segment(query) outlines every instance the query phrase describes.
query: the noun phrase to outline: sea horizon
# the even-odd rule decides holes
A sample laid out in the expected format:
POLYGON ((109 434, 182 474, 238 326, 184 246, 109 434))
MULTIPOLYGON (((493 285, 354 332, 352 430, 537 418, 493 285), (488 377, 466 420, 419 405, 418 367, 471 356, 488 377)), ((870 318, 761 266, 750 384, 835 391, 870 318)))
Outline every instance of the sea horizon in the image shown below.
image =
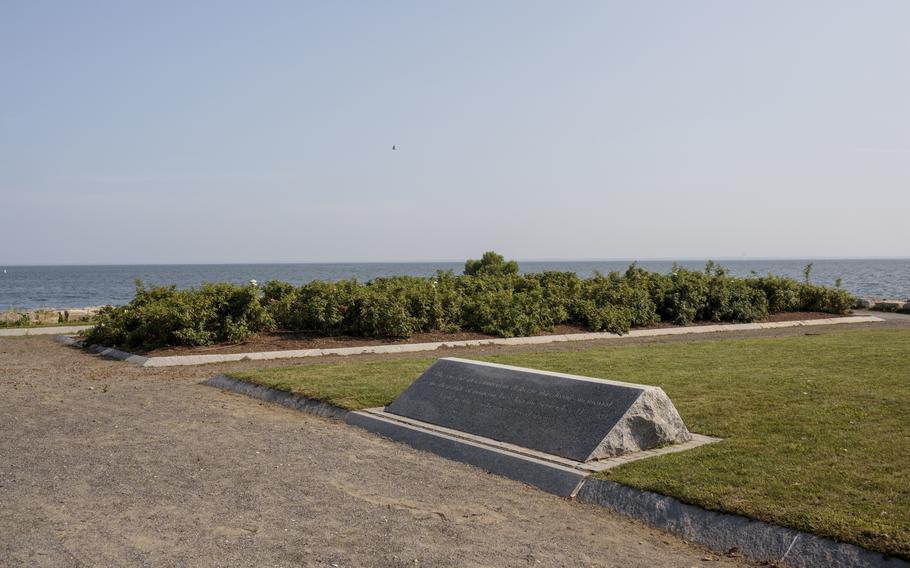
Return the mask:
MULTIPOLYGON (((303 262, 114 264, 0 265, 0 309, 71 308, 104 305, 123 305, 133 298, 137 279, 148 285, 175 285, 179 288, 195 287, 205 282, 229 282, 241 284, 254 280, 264 283, 270 280, 282 280, 297 285, 314 280, 332 281, 353 278, 363 281, 396 275, 431 276, 438 270, 451 270, 460 274, 465 260, 452 261, 362 262, 303 262)), ((899 299, 910 298, 910 259, 898 257, 808 258, 719 258, 657 259, 542 260, 518 260, 521 272, 564 271, 587 277, 599 272, 624 271, 632 262, 645 269, 663 273, 669 272, 674 264, 693 270, 702 270, 709 260, 728 269, 735 276, 774 274, 803 280, 806 265, 812 263, 811 282, 829 286, 841 284, 844 289, 859 297, 899 299)))
MULTIPOLYGON (((464 263, 467 259, 430 259, 426 260, 344 260, 322 261, 315 260, 247 261, 165 262, 100 262, 78 263, 0 263, 0 268, 68 267, 167 266, 234 266, 257 265, 342 265, 355 264, 364 265, 405 264, 464 263)), ((536 258, 514 258, 519 263, 626 262, 681 262, 712 261, 716 262, 739 261, 794 261, 879 260, 910 260, 910 256, 740 256, 736 257, 722 256, 693 256, 689 257, 609 257, 599 258, 595 257, 559 258, 546 257, 536 258)))

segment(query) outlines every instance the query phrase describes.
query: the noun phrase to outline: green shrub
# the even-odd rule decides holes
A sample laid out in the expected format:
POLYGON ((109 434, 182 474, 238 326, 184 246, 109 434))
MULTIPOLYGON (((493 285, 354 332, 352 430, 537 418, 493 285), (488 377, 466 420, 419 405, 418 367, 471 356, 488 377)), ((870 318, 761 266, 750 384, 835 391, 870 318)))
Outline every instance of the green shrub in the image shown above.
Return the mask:
POLYGON ((625 272, 623 276, 630 286, 643 289, 647 291, 658 310, 671 283, 670 277, 659 273, 646 271, 638 266, 637 263, 632 263, 625 272))
POLYGON ((588 299, 577 300, 573 313, 573 320, 582 324, 590 330, 597 332, 603 331, 620 334, 628 332, 631 326, 631 320, 627 311, 618 306, 611 304, 598 305, 595 301, 588 299))
MULTIPOLYGON (((802 311, 814 311, 838 314, 846 314, 850 312, 855 299, 847 291, 837 288, 829 288, 769 274, 765 277, 751 280, 752 285, 767 297, 771 313, 802 311)), ((811 270, 811 264, 806 268, 811 270)))
POLYGON ((544 300, 550 313, 547 318, 553 325, 576 320, 573 316, 575 305, 582 291, 583 281, 575 273, 548 271, 541 274, 527 275, 526 278, 537 280, 541 288, 544 300))
POLYGON ((452 271, 438 271, 431 285, 433 290, 433 307, 425 331, 458 332, 462 326, 462 311, 465 300, 465 296, 461 277, 456 277, 452 271))
POLYGON ((298 291, 292 284, 281 281, 269 281, 262 288, 263 296, 262 301, 264 306, 271 316, 276 327, 282 329, 290 329, 295 327, 295 307, 299 299, 298 291))
POLYGON ((407 299, 403 295, 392 293, 380 286, 365 286, 358 289, 353 307, 349 312, 350 316, 350 332, 356 335, 372 337, 383 337, 406 338, 419 329, 419 321, 410 313, 407 299))
POLYGON ((802 284, 800 291, 800 298, 801 310, 806 311, 811 311, 826 312, 836 314, 846 314, 850 312, 855 300, 850 294, 843 290, 839 289, 835 289, 809 284, 802 284))
POLYGON ((766 277, 749 280, 751 284, 765 295, 768 301, 768 308, 770 313, 776 313, 794 311, 798 311, 802 309, 802 302, 800 297, 803 284, 795 280, 788 278, 776 276, 770 274, 766 277))
POLYGON ((543 330, 551 329, 555 323, 552 313, 546 305, 542 286, 536 279, 510 275, 506 277, 481 276, 465 278, 465 299, 462 312, 463 328, 504 337, 511 337, 521 335, 532 335, 543 330))
POLYGON ((353 308, 357 293, 361 285, 354 279, 331 283, 319 281, 314 281, 304 284, 298 289, 297 300, 293 307, 289 329, 313 332, 323 335, 333 335, 349 331, 354 315, 353 308))
POLYGON ((700 315, 699 319, 706 321, 725 322, 752 322, 766 318, 769 312, 768 299, 761 291, 754 288, 748 281, 741 279, 730 279, 712 278, 709 283, 705 310, 700 315))
POLYGON ((662 297, 656 302, 659 316, 664 320, 680 325, 688 325, 694 321, 699 313, 706 306, 708 291, 708 278, 705 274, 688 270, 674 265, 672 273, 659 289, 662 293, 662 297))
POLYGON ((583 281, 579 295, 573 305, 572 315, 573 320, 584 325, 592 331, 607 331, 615 333, 625 333, 633 326, 645 326, 660 320, 656 311, 656 305, 652 299, 648 288, 644 286, 633 286, 628 279, 615 272, 606 276, 596 273, 594 277, 583 281))
POLYGON ((723 322, 750 322, 763 319, 768 316, 769 306, 768 299, 762 290, 755 288, 749 280, 728 276, 726 270, 709 262, 704 272, 707 279, 707 288, 704 306, 697 312, 696 319, 704 321, 723 322))
POLYGON ((180 345, 194 346, 207 345, 219 342, 239 342, 254 334, 272 327, 272 318, 260 302, 260 290, 254 286, 241 286, 223 283, 216 284, 206 283, 198 288, 179 290, 175 286, 147 288, 137 280, 135 297, 131 303, 120 307, 105 307, 98 315, 96 324, 88 334, 89 342, 133 348, 153 349, 158 347, 180 345))
POLYGON ((709 262, 704 271, 691 271, 675 265, 669 274, 651 273, 633 264, 625 272, 582 278, 573 273, 551 272, 521 275, 515 262, 489 251, 479 260, 468 260, 463 276, 441 271, 429 278, 402 276, 375 279, 364 284, 354 279, 331 282, 312 281, 299 287, 273 280, 262 287, 227 284, 209 284, 183 291, 173 286, 146 288, 138 281, 135 298, 126 306, 103 309, 89 340, 113 346, 150 348, 172 345, 205 345, 220 342, 239 342, 256 333, 275 328, 324 336, 340 335, 403 338, 422 332, 474 331, 506 337, 536 334, 562 324, 577 324, 591 330, 624 333, 633 327, 664 321, 685 325, 694 321, 747 322, 761 320, 771 313, 803 310, 848 313, 854 299, 844 291, 775 276, 740 278, 730 276, 724 268, 709 262))
POLYGON ((485 252, 480 260, 470 259, 465 262, 464 274, 468 276, 494 276, 513 275, 519 273, 519 266, 515 260, 506 261, 503 256, 491 251, 485 252))
POLYGON ((423 332, 432 331, 455 332, 461 328, 461 311, 463 303, 463 291, 458 278, 450 271, 438 271, 434 278, 423 278, 406 276, 391 278, 377 279, 368 283, 367 287, 376 289, 382 293, 401 297, 405 303, 406 309, 413 319, 414 330, 423 332))

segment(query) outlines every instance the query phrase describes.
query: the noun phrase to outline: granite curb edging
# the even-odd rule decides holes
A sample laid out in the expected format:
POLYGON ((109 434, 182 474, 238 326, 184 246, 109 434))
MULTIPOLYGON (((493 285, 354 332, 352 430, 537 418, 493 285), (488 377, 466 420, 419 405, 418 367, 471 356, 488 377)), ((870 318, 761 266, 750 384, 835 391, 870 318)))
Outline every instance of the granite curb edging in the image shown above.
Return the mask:
POLYGON ((684 503, 675 498, 597 478, 587 478, 576 496, 576 501, 602 506, 615 512, 635 519, 721 553, 736 552, 760 561, 776 562, 797 568, 827 568, 833 566, 847 566, 877 568, 907 568, 910 564, 902 559, 891 557, 848 543, 838 542, 828 538, 752 519, 741 515, 711 511, 698 506, 684 503))
POLYGON ((248 396, 322 417, 344 420, 350 412, 331 404, 314 400, 302 395, 297 395, 284 391, 262 386, 224 375, 216 375, 206 380, 202 384, 248 396))
MULTIPOLYGON (((827 568, 831 566, 852 566, 874 568, 910 568, 909 562, 857 546, 797 530, 756 520, 739 514, 711 511, 668 496, 587 475, 580 481, 571 498, 579 502, 603 507, 703 546, 720 554, 736 552, 755 560, 773 562, 796 568, 827 568)), ((330 404, 222 375, 217 375, 206 380, 202 384, 241 394, 319 416, 342 420, 352 426, 364 428, 359 422, 362 412, 352 412, 330 404)))
POLYGON ((84 348, 103 356, 114 359, 124 361, 144 367, 149 358, 142 356, 96 344, 86 346, 84 341, 69 335, 58 335, 54 339, 65 345, 80 348, 84 348))
POLYGON ((373 345, 353 347, 218 354, 148 357, 132 354, 109 348, 93 345, 88 348, 98 353, 145 367, 161 367, 184 366, 252 360, 267 360, 371 354, 389 354, 434 351, 444 348, 475 347, 490 345, 533 345, 564 342, 665 336, 674 335, 716 333, 797 327, 881 322, 885 320, 876 316, 847 316, 834 318, 760 323, 724 324, 634 330, 622 335, 605 332, 598 332, 506 338, 497 338, 421 343, 373 345))
POLYGON ((91 329, 94 325, 68 325, 66 326, 30 327, 14 328, 0 328, 0 337, 22 336, 43 335, 55 335, 76 332, 91 329))

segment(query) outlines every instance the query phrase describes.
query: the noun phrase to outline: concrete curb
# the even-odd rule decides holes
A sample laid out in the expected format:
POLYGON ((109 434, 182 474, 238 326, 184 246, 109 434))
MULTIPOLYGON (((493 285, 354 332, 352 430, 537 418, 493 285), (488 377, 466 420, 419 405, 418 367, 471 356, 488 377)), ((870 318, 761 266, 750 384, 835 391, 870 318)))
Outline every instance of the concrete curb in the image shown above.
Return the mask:
MULTIPOLYGON (((102 349, 120 354, 114 357, 147 367, 160 367, 183 366, 254 360, 268 360, 332 356, 346 356, 366 354, 389 354, 433 351, 443 348, 474 347, 492 345, 533 345, 564 342, 650 337, 691 334, 699 334, 759 330, 806 326, 814 326, 880 322, 885 320, 876 316, 851 316, 846 317, 761 323, 727 324, 634 330, 624 335, 603 332, 507 338, 498 338, 440 342, 365 346, 341 348, 292 350, 243 353, 150 357, 129 354, 126 358, 122 357, 123 352, 99 346, 92 346, 91 350, 102 349)), ((105 355, 102 351, 95 351, 105 355)))
POLYGON ((674 498, 633 488, 613 482, 596 478, 587 478, 576 497, 578 501, 602 506, 722 553, 733 550, 760 561, 777 562, 797 568, 827 568, 833 566, 844 566, 886 568, 907 568, 910 564, 900 559, 885 557, 881 554, 850 544, 837 542, 827 538, 755 520, 739 515, 709 511, 697 506, 686 504, 674 498))
POLYGON ((93 344, 86 347, 83 341, 67 335, 58 335, 54 339, 68 346, 82 347, 106 357, 131 363, 141 366, 145 366, 149 358, 142 356, 99 345, 93 344))
POLYGON ((311 399, 301 395, 295 395, 287 392, 265 387, 223 375, 216 375, 206 380, 202 384, 245 395, 265 401, 323 417, 332 418, 343 420, 348 416, 349 411, 333 405, 311 399))
POLYGON ((0 337, 21 336, 44 335, 53 335, 71 333, 91 329, 93 325, 72 325, 70 326, 36 327, 12 328, 0 328, 0 337))

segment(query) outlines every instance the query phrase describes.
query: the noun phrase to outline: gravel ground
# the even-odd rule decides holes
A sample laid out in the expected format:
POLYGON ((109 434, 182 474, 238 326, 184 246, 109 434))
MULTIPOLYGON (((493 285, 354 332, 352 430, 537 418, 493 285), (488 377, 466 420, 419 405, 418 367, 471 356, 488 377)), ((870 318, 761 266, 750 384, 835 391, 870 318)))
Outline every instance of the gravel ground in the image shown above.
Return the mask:
MULTIPOLYGON (((600 508, 565 501, 530 487, 379 438, 355 428, 200 385, 198 381, 224 370, 277 364, 265 362, 147 370, 59 345, 49 337, 0 338, 0 566, 693 566, 742 564, 742 559, 720 557, 600 508)), ((828 332, 837 327, 739 333, 743 336, 828 332)), ((459 350, 458 354, 527 349, 491 348, 459 350)), ((910 319, 894 318, 879 326, 907 326, 910 319)), ((679 336, 648 341, 680 341, 679 336)))

